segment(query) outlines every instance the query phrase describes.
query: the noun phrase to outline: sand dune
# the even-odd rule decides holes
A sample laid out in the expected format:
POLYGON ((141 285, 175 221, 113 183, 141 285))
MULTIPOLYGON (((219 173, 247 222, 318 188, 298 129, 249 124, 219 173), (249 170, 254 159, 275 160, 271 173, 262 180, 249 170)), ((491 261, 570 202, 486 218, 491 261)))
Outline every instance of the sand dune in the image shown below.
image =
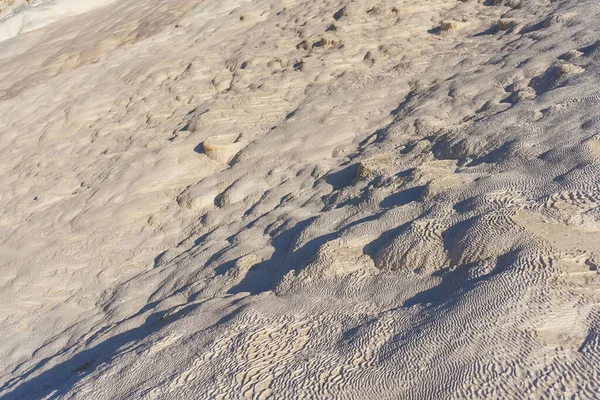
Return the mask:
POLYGON ((593 1, 498 0, 348 1, 134 0, 75 2, 57 0, 22 9, 0 22, 0 203, 0 399, 120 399, 355 398, 366 399, 599 398, 600 394, 600 63, 600 5, 593 1))

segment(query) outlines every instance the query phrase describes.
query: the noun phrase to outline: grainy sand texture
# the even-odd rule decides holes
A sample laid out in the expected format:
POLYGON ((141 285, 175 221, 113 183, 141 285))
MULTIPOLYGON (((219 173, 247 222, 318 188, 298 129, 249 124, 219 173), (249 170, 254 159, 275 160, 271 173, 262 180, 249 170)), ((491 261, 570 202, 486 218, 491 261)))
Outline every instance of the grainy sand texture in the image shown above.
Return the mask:
POLYGON ((57 0, 0 2, 0 399, 599 399, 600 389, 600 3, 596 0, 57 0))

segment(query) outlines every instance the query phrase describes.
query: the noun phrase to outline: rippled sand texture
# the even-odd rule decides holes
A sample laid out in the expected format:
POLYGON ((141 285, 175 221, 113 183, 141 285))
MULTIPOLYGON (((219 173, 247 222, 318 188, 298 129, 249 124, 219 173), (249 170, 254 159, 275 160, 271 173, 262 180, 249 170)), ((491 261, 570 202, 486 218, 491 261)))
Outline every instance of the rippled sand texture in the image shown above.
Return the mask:
MULTIPOLYGON (((59 15, 54 22, 0 41, 0 399, 138 399, 344 398, 377 399, 600 398, 600 4, 594 0, 371 1, 269 0, 121 0, 77 14, 59 15)), ((60 7, 60 1, 37 8, 60 7)))

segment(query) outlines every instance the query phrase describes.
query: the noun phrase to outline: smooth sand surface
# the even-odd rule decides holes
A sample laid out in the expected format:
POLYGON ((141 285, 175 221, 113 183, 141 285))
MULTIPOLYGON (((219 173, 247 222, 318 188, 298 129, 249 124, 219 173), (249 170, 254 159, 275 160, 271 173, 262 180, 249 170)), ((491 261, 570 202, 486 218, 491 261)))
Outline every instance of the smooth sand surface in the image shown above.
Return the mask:
POLYGON ((338 399, 595 399, 600 398, 600 6, 596 0, 400 0, 396 1, 284 0, 55 0, 25 6, 4 0, 0 6, 7 17, 0 24, 0 399, 338 399))

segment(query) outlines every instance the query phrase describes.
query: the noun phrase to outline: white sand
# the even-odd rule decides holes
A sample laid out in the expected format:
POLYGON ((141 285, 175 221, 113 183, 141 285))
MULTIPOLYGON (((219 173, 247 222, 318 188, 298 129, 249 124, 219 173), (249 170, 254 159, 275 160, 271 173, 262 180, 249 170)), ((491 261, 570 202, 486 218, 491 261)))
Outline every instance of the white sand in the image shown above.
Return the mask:
POLYGON ((17 10, 0 24, 0 380, 1 399, 122 399, 353 398, 367 399, 600 398, 600 45, 600 3, 590 0, 411 1, 213 0, 54 1, 17 10))
POLYGON ((25 9, 29 5, 35 3, 35 0, 0 0, 0 18, 4 18, 8 16, 19 12, 25 9))
POLYGON ((41 28, 58 21, 66 17, 71 17, 109 4, 117 0, 16 0, 0 0, 6 3, 5 8, 4 17, 0 22, 0 42, 24 33, 41 28))

